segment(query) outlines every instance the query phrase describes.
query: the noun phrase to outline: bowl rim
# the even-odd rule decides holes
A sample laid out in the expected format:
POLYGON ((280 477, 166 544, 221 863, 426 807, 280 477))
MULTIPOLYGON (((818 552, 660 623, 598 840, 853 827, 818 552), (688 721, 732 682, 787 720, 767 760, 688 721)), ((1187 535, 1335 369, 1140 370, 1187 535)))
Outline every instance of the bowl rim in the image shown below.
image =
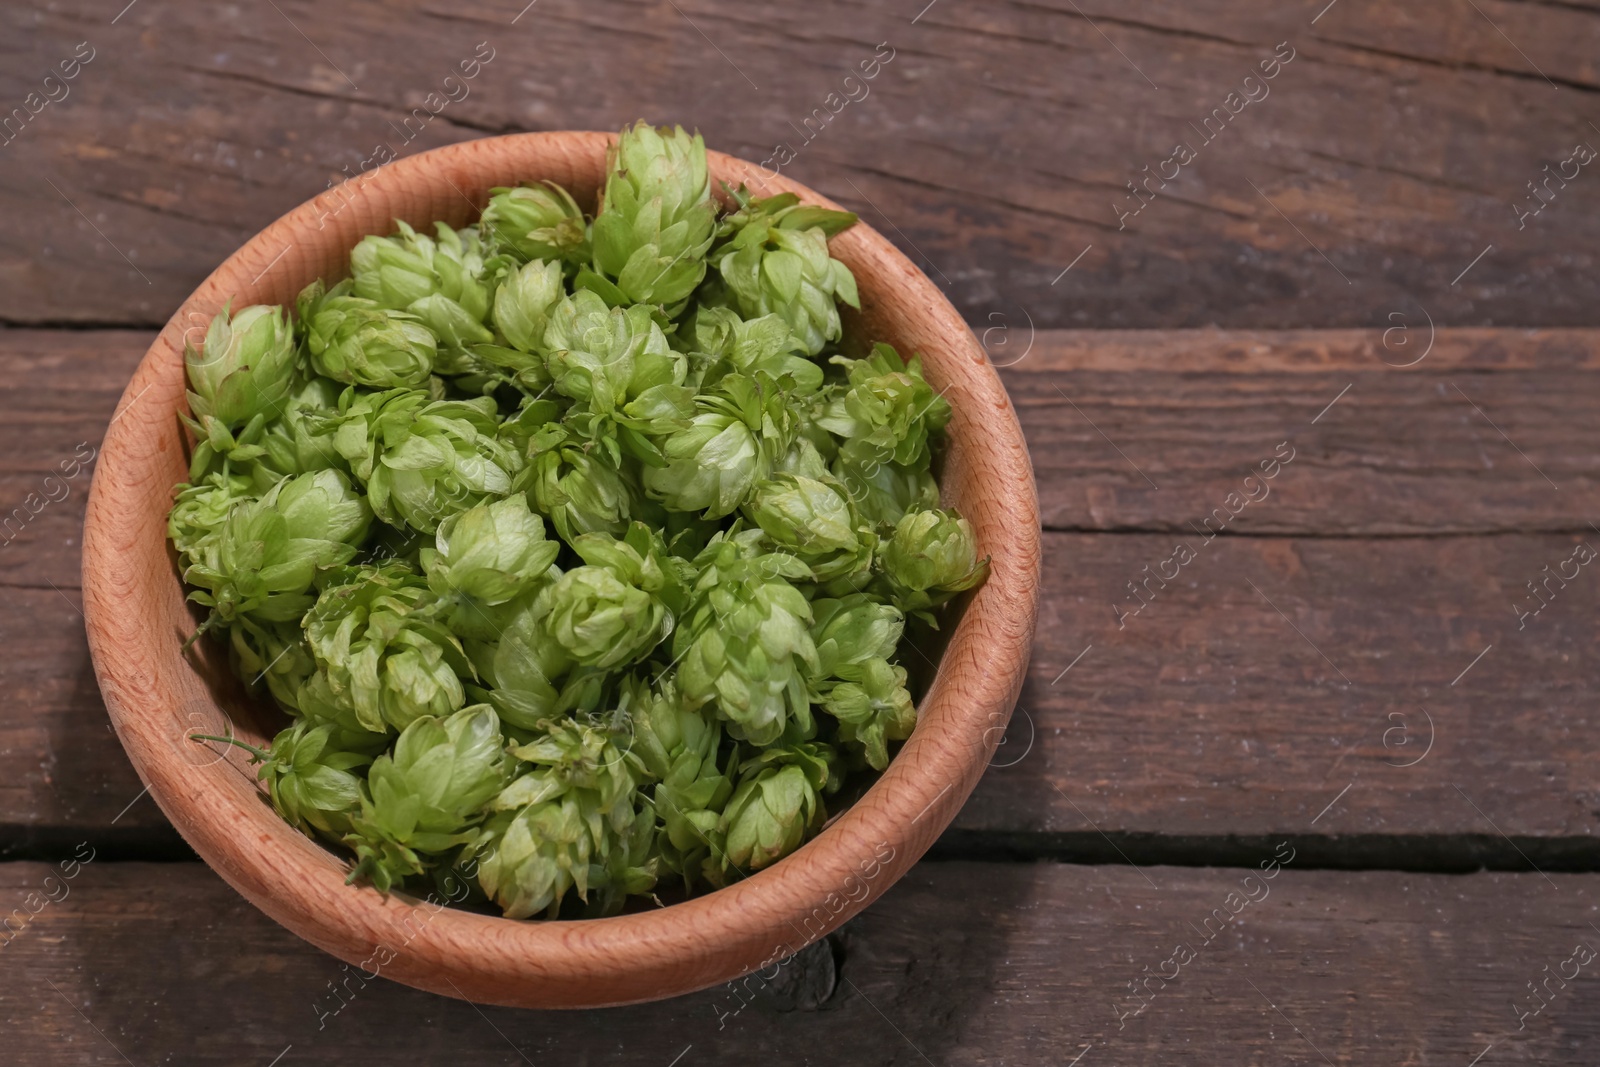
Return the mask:
MULTIPOLYGON (((953 630, 920 707, 919 726, 868 791, 794 854, 730 886, 657 909, 598 919, 517 922, 342 883, 347 864, 282 821, 261 797, 244 754, 233 751, 202 767, 177 742, 196 727, 231 723, 173 634, 157 624, 182 590, 162 540, 159 562, 147 538, 157 512, 164 532, 175 463, 185 465, 173 414, 183 408, 183 337, 222 306, 273 302, 310 257, 341 243, 344 257, 362 233, 391 233, 391 218, 437 212, 442 178, 478 211, 489 187, 542 177, 585 183, 571 191, 590 201, 612 132, 567 131, 486 137, 396 159, 298 205, 238 248, 182 303, 143 357, 111 419, 97 462, 86 512, 83 547, 84 614, 95 671, 113 726, 153 798, 196 852, 241 894, 285 927, 348 963, 420 988, 473 1001, 527 1007, 591 1007, 639 1002, 702 989, 765 968, 825 935, 877 898, 921 856, 957 813, 999 743, 1026 670, 1036 610, 1040 548, 1037 500, 1029 457, 1009 396, 966 323, 929 279, 878 232, 861 222, 831 243, 857 275, 864 305, 858 319, 905 351, 908 331, 932 385, 951 397, 953 409, 943 483, 958 479, 967 498, 954 501, 969 519, 992 571, 953 630), (329 193, 357 195, 333 210, 329 193)), ((713 179, 746 184, 757 196, 794 191, 806 202, 837 209, 839 205, 776 172, 719 152, 708 152, 713 179)))

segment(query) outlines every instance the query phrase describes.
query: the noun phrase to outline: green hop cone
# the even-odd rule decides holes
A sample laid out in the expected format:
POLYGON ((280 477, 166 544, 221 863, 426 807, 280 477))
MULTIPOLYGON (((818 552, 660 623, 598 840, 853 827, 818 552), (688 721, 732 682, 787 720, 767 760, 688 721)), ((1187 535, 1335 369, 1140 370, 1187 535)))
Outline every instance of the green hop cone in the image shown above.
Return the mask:
POLYGON ((548 424, 527 435, 525 447, 528 458, 513 484, 517 490, 526 489, 536 510, 548 517, 561 537, 569 541, 582 534, 600 532, 620 537, 640 508, 639 495, 627 456, 621 462, 583 447, 586 442, 568 426, 548 424))
MULTIPOLYGON (((554 305, 544 335, 547 365, 557 391, 595 413, 608 414, 650 393, 683 386, 688 368, 684 356, 672 350, 647 307, 610 308, 592 292, 580 291, 554 305)), ((693 390, 685 390, 680 402, 686 409, 693 390)))
POLYGON ((349 391, 340 399, 341 412, 335 417, 334 447, 349 463, 357 479, 364 483, 375 515, 393 525, 407 525, 426 534, 434 532, 444 517, 511 492, 511 474, 517 464, 515 454, 500 441, 496 405, 491 398, 434 401, 423 391, 401 390, 372 394, 349 391))
POLYGON ((495 244, 521 261, 563 261, 580 263, 588 259, 589 252, 584 214, 567 191, 555 183, 547 181, 539 184, 526 184, 515 188, 499 187, 491 189, 491 198, 481 217, 481 227, 495 244))
POLYGON ((594 865, 608 875, 615 851, 623 851, 616 878, 604 878, 609 887, 640 884, 626 873, 637 851, 631 846, 638 820, 645 818, 653 828, 654 818, 648 807, 635 808, 639 761, 618 745, 612 731, 574 720, 547 721, 540 736, 510 750, 522 772, 494 798, 491 807, 498 812, 485 827, 477 843, 479 884, 510 918, 525 918, 544 910, 553 918, 569 888, 587 901, 594 865))
POLYGON ((333 448, 332 433, 325 423, 326 417, 337 410, 340 388, 336 383, 316 374, 292 390, 283 406, 282 414, 266 424, 259 441, 263 454, 249 466, 250 473, 263 492, 281 477, 307 473, 329 468, 347 469, 347 464, 333 448))
POLYGON ((853 214, 801 206, 793 193, 754 201, 740 190, 740 210, 724 218, 719 229, 719 243, 708 258, 718 271, 729 303, 745 318, 775 314, 781 317, 808 356, 820 353, 828 342, 840 340, 843 330, 836 301, 859 308, 856 282, 848 267, 828 254, 828 238, 848 228, 857 219, 853 214))
POLYGON ((657 834, 656 817, 652 803, 640 794, 634 794, 631 799, 634 810, 629 824, 623 829, 613 832, 603 853, 591 862, 588 877, 589 892, 584 917, 599 918, 618 914, 623 910, 629 897, 650 895, 657 883, 662 860, 656 849, 657 834))
POLYGON ((943 603, 959 592, 980 584, 987 575, 988 562, 977 558, 975 538, 967 520, 953 511, 933 509, 909 512, 900 520, 882 552, 882 568, 897 605, 907 612, 915 612, 931 620, 928 609, 943 603))
POLYGON ((668 676, 653 688, 638 678, 623 683, 632 716, 633 738, 632 752, 639 757, 646 774, 655 781, 651 797, 660 821, 659 845, 666 867, 684 878, 687 887, 707 856, 710 841, 734 785, 717 764, 723 733, 720 723, 703 708, 690 707, 681 696, 674 678, 668 676))
POLYGON ((432 371, 437 353, 437 339, 415 314, 383 308, 376 301, 351 294, 353 283, 347 279, 327 291, 319 279, 305 288, 298 298, 299 316, 306 333, 306 342, 312 365, 319 374, 338 381, 375 389, 408 388, 424 383, 432 371))
POLYGON ((894 657, 904 632, 904 614, 893 605, 882 603, 865 593, 855 593, 836 599, 816 599, 811 604, 814 613, 813 638, 817 651, 818 670, 815 677, 819 679, 837 678, 859 680, 861 667, 875 659, 887 660, 894 657))
POLYGON ((185 343, 185 362, 190 388, 188 398, 191 411, 202 424, 211 419, 231 430, 243 426, 258 416, 273 417, 288 394, 297 360, 293 330, 282 307, 252 305, 230 316, 226 308, 212 319, 200 350, 185 343))
POLYGON ((810 567, 814 579, 824 582, 855 572, 864 572, 870 564, 875 540, 871 530, 861 525, 841 485, 800 475, 781 473, 758 486, 743 508, 745 515, 764 531, 772 548, 796 555, 810 567))
POLYGON ((363 238, 350 255, 355 294, 388 309, 411 312, 445 345, 456 348, 493 342, 493 333, 484 324, 488 316, 493 289, 492 278, 499 268, 488 262, 475 229, 455 230, 442 222, 436 223, 436 238, 420 234, 403 222, 397 222, 398 236, 385 238, 373 235, 363 238))
POLYGON ((906 740, 917 723, 917 712, 906 686, 907 674, 904 668, 892 665, 879 657, 867 661, 858 669, 859 681, 841 681, 832 686, 823 702, 824 708, 840 722, 838 740, 844 744, 861 744, 868 766, 880 771, 886 768, 889 760, 886 742, 906 740))
POLYGON ((351 568, 342 583, 325 589, 304 620, 306 634, 322 673, 325 699, 352 711, 361 728, 376 732, 407 728, 421 717, 447 715, 464 704, 462 678, 474 675, 459 641, 446 626, 441 605, 422 579, 402 564, 391 564, 351 568))
POLYGON ((316 664, 298 619, 284 622, 262 622, 242 614, 233 621, 228 630, 230 660, 235 672, 252 691, 257 690, 264 684, 270 694, 285 708, 298 713, 302 688, 316 670, 316 664))
POLYGON ((546 575, 560 550, 560 543, 546 539, 542 518, 530 512, 525 495, 518 493, 501 500, 481 504, 441 521, 433 549, 423 548, 423 562, 430 587, 440 596, 459 596, 490 607, 504 604, 532 588, 546 575))
POLYGON ((476 704, 443 718, 425 715, 403 729, 392 751, 372 761, 358 815, 344 841, 359 857, 349 881, 364 877, 383 893, 406 878, 422 873, 432 858, 471 841, 484 805, 503 788, 508 772, 498 720, 492 708, 476 704))
POLYGON ((508 918, 527 918, 542 912, 554 919, 565 894, 576 885, 586 895, 593 839, 576 797, 565 797, 511 811, 498 812, 490 817, 476 838, 477 874, 480 886, 508 918))
POLYGON ((758 371, 764 371, 777 381, 787 376, 793 383, 791 393, 804 396, 815 394, 823 386, 824 374, 821 365, 799 354, 804 345, 791 331, 787 322, 776 314, 745 320, 729 308, 702 305, 695 313, 690 327, 684 332, 691 338, 695 351, 715 362, 700 379, 703 386, 711 385, 725 373, 732 372, 752 376, 758 371))
POLYGON ((789 581, 809 577, 809 569, 792 555, 760 552, 758 530, 719 536, 694 560, 700 574, 694 588, 693 605, 677 630, 673 649, 681 691, 695 707, 712 701, 718 715, 729 723, 729 735, 756 745, 770 745, 791 730, 808 737, 814 728, 804 678, 817 670, 817 652, 809 630, 813 615, 807 597, 789 581))
POLYGON ((214 619, 230 622, 246 611, 263 621, 279 622, 297 620, 313 602, 308 593, 318 575, 351 560, 365 536, 371 515, 366 503, 339 471, 326 470, 283 480, 261 499, 242 503, 231 511, 216 540, 201 543, 184 575, 185 581, 199 587, 189 598, 212 609, 214 619))
POLYGON ((204 546, 218 541, 229 517, 236 508, 249 502, 256 497, 250 478, 240 475, 226 475, 219 469, 197 484, 178 485, 174 504, 168 516, 168 536, 187 565, 199 558, 204 546))
POLYGON ((667 554, 660 537, 641 523, 633 523, 623 541, 598 532, 573 538, 572 547, 586 563, 570 570, 539 592, 533 611, 542 618, 545 631, 579 664, 607 671, 637 661, 673 632, 675 617, 668 603, 684 603, 685 562, 667 554))
POLYGON ((716 204, 711 198, 705 145, 698 133, 692 137, 679 127, 656 129, 641 121, 621 134, 610 155, 607 181, 593 229, 594 270, 611 281, 623 303, 661 305, 673 318, 706 274, 705 258, 716 229, 716 204))
POLYGON ((765 867, 796 849, 827 817, 821 794, 835 784, 833 766, 835 757, 825 744, 806 743, 766 750, 740 766, 738 783, 719 823, 710 874, 720 884, 724 884, 730 871, 742 876, 765 867))
POLYGON ((879 465, 891 463, 920 470, 927 470, 934 447, 951 415, 948 402, 931 388, 922 376, 920 359, 914 356, 907 364, 890 345, 879 343, 867 359, 853 360, 837 357, 832 361, 846 368, 848 385, 826 405, 816 422, 841 440, 839 459, 849 470, 865 472, 868 478, 879 465))
POLYGON ((562 274, 558 264, 535 261, 508 274, 496 290, 493 307, 494 324, 506 341, 513 349, 526 353, 537 353, 544 345, 546 330, 553 311, 564 296, 562 274))
POLYGON ((492 634, 493 641, 482 639, 467 644, 481 675, 492 686, 487 697, 508 724, 524 731, 539 731, 543 721, 570 712, 584 701, 583 686, 591 674, 571 671, 574 663, 569 653, 550 636, 543 622, 547 611, 542 604, 535 610, 536 595, 523 597, 502 608, 489 611, 498 630, 492 634))
POLYGON ((352 817, 360 810, 362 778, 352 772, 372 762, 371 746, 350 748, 352 737, 330 725, 313 725, 301 720, 277 734, 257 775, 267 785, 270 801, 284 819, 308 835, 320 832, 336 839, 352 831, 352 817))
POLYGON ((835 460, 832 470, 838 483, 842 486, 863 520, 880 527, 893 527, 909 511, 937 508, 939 503, 938 485, 930 471, 887 462, 868 461, 865 466, 854 465, 841 458, 835 460))
POLYGON ((708 520, 730 515, 747 500, 752 490, 771 475, 776 460, 787 452, 797 430, 784 393, 768 375, 760 374, 753 378, 731 373, 720 381, 712 391, 695 396, 696 413, 687 426, 668 435, 661 444, 665 465, 645 469, 643 477, 645 488, 671 511, 701 511, 708 520))

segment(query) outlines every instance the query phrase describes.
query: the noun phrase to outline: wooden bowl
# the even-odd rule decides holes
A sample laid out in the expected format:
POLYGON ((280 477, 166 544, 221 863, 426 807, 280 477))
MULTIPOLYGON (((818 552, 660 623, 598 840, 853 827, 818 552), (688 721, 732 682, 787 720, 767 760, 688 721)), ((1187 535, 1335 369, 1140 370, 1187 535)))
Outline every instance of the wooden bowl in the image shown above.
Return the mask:
MULTIPOLYGON (((197 340, 223 305, 290 304, 305 283, 346 274, 349 250, 366 234, 389 234, 397 217, 421 228, 440 218, 459 226, 476 218, 493 187, 550 178, 593 209, 611 134, 566 132, 495 137, 421 153, 363 173, 276 220, 223 263, 175 313, 138 367, 109 426, 94 476, 84 531, 83 590, 89 642, 100 687, 119 737, 154 799, 191 846, 238 891, 282 925, 348 963, 419 988, 480 1002, 542 1008, 618 1005, 684 994, 769 966, 843 923, 900 878, 946 827, 978 780, 1003 733, 1025 672, 1035 619, 1040 546, 1036 496, 1027 449, 1007 394, 960 316, 926 277, 876 231, 859 224, 831 244, 858 279, 862 308, 846 330, 924 354, 926 375, 954 408, 942 477, 943 495, 971 521, 992 573, 954 626, 913 735, 865 795, 797 853, 733 886, 677 904, 595 921, 511 921, 345 884, 347 862, 289 827, 265 802, 243 752, 216 752, 186 739, 191 732, 227 732, 260 745, 270 738, 272 718, 243 693, 208 640, 185 654, 182 644, 195 627, 165 534, 173 486, 186 478, 185 444, 175 414, 184 409, 183 339, 197 340)), ((807 188, 741 160, 711 152, 712 176, 766 195, 792 190, 807 202, 837 207, 807 188)))

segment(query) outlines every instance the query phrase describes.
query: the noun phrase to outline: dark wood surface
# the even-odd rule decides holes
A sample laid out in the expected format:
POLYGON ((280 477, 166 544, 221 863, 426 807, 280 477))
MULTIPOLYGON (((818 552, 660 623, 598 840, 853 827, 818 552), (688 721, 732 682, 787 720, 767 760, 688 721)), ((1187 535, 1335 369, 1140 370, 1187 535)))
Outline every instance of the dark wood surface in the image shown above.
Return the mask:
POLYGON ((1585 169, 1520 229, 1514 206, 1593 130, 1600 15, 1587 3, 1342 0, 1317 18, 1327 2, 964 3, 924 1, 804 5, 553 0, 506 0, 243 4, 220 19, 211 5, 139 2, 111 25, 118 4, 71 0, 53 5, 8 5, 0 15, 0 100, 13 107, 84 40, 95 50, 61 102, 49 104, 0 155, 0 210, 12 223, 0 237, 0 319, 15 323, 159 324, 218 261, 264 225, 388 143, 400 154, 491 133, 530 129, 613 129, 640 116, 698 125, 716 146, 761 162, 783 141, 797 150, 785 172, 855 209, 914 254, 975 324, 994 315, 1060 327, 1368 327, 1418 307, 1457 325, 1593 325, 1599 180, 1585 169), (468 90, 406 142, 404 120, 481 41, 494 51, 468 90), (1207 143, 1202 124, 1283 41, 1295 56, 1207 143), (883 42, 894 57, 807 143, 804 121, 883 42), (1127 184, 1160 172, 1181 141, 1197 155, 1136 217, 1127 184), (1490 243, 1496 247, 1457 285, 1450 284, 1490 243))
POLYGON ((0 546, 0 915, 62 890, 45 878, 84 841, 95 857, 1 952, 8 1063, 640 1062, 929 1063, 1595 1063, 1595 965, 1520 1010, 1580 940, 1600 950, 1600 788, 1593 713, 1598 579, 1586 567, 1535 617, 1526 584, 1600 536, 1600 324, 1595 313, 1598 173, 1551 182, 1539 214, 1531 190, 1584 143, 1600 147, 1600 4, 1585 2, 1090 3, 734 5, 571 0, 241 5, 71 2, 0 9, 0 118, 87 41, 94 57, 0 154, 0 516, 38 507, 0 546), (637 1009, 560 1016, 468 1007, 377 980, 319 1030, 340 966, 259 915, 190 855, 143 791, 105 722, 77 615, 79 532, 90 470, 60 475, 97 444, 153 328, 235 246, 387 143, 401 154, 506 130, 616 127, 640 115, 700 126, 713 146, 762 161, 781 140, 799 149, 783 171, 852 207, 913 256, 962 311, 1003 373, 1031 444, 1047 534, 1039 639, 1016 717, 991 771, 929 860, 828 945, 791 964, 741 1012, 727 989, 637 1009), (1296 860, 1139 1015, 1130 993, 1282 841, 1296 860), (1194 130, 1282 41, 1295 55, 1213 141, 1194 130), (403 122, 482 41, 494 52, 469 89, 407 142, 403 122), (894 58, 809 142, 803 123, 874 50, 894 58), (1198 152, 1136 215, 1126 183, 1158 169, 1182 140, 1198 152), (1128 590, 1184 543, 1195 555, 1134 615, 1128 590), (1264 499, 1239 507, 1249 473, 1292 448, 1264 499), (1194 528, 1220 507, 1228 527, 1210 542, 1194 528))
POLYGON ((1568 963, 1579 943, 1598 951, 1593 876, 1492 873, 1463 876, 1295 870, 1302 857, 1269 844, 1244 870, 924 862, 842 932, 739 991, 723 987, 654 1005, 568 1014, 475 1007, 362 976, 276 928, 203 866, 91 862, 67 882, 42 863, 4 864, 0 895, 21 900, 49 885, 55 896, 1 952, 7 976, 0 1003, 12 1025, 5 1055, 17 1067, 144 1064, 390 1063, 614 1063, 630 1065, 788 1063, 952 1064, 1093 1063, 1112 1065, 1467 1064, 1487 1049, 1481 1064, 1594 1062, 1600 1051, 1594 960, 1568 963), (1526 984, 1577 970, 1576 981, 1550 980, 1541 1011, 1526 984), (1258 867, 1276 854, 1293 859, 1265 882, 1258 867))

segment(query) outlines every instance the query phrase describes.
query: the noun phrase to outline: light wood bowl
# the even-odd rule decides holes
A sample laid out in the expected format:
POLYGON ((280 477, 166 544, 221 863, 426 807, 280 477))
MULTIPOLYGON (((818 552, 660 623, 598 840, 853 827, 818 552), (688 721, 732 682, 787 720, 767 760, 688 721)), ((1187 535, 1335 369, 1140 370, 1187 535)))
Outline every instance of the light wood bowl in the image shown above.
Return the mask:
MULTIPOLYGON (((733 886, 667 907, 586 921, 511 921, 345 884, 346 862, 291 828, 267 805, 242 752, 216 753, 187 739, 190 732, 234 733, 258 745, 270 739, 271 717, 243 693, 209 640, 181 650, 196 625, 164 534, 173 486, 186 478, 185 444, 175 414, 184 409, 183 339, 201 340, 207 321, 228 302, 286 304, 312 279, 343 277, 349 251, 366 234, 389 234, 397 217, 421 228, 440 218, 459 226, 476 218, 492 187, 548 178, 566 187, 592 211, 612 134, 564 132, 494 137, 422 153, 364 173, 273 222, 222 264, 174 314, 138 367, 109 426, 94 477, 84 532, 83 589, 89 642, 99 683, 118 735, 154 799, 191 846, 231 885, 277 922, 344 961, 418 988, 480 1002, 542 1008, 618 1005, 684 994, 769 966, 843 923, 891 886, 937 839, 976 784, 1000 739, 1024 676, 1035 619, 1040 552, 1037 501, 1027 449, 1007 394, 961 317, 927 278, 880 234, 860 223, 831 244, 858 279, 863 310, 846 323, 852 335, 923 353, 927 378, 951 401, 950 443, 941 476, 944 497, 971 521, 992 573, 952 630, 913 736, 864 796, 795 854, 733 886)), ((805 187, 730 156, 711 153, 712 176, 766 195, 792 190, 809 203, 837 206, 805 187)))

